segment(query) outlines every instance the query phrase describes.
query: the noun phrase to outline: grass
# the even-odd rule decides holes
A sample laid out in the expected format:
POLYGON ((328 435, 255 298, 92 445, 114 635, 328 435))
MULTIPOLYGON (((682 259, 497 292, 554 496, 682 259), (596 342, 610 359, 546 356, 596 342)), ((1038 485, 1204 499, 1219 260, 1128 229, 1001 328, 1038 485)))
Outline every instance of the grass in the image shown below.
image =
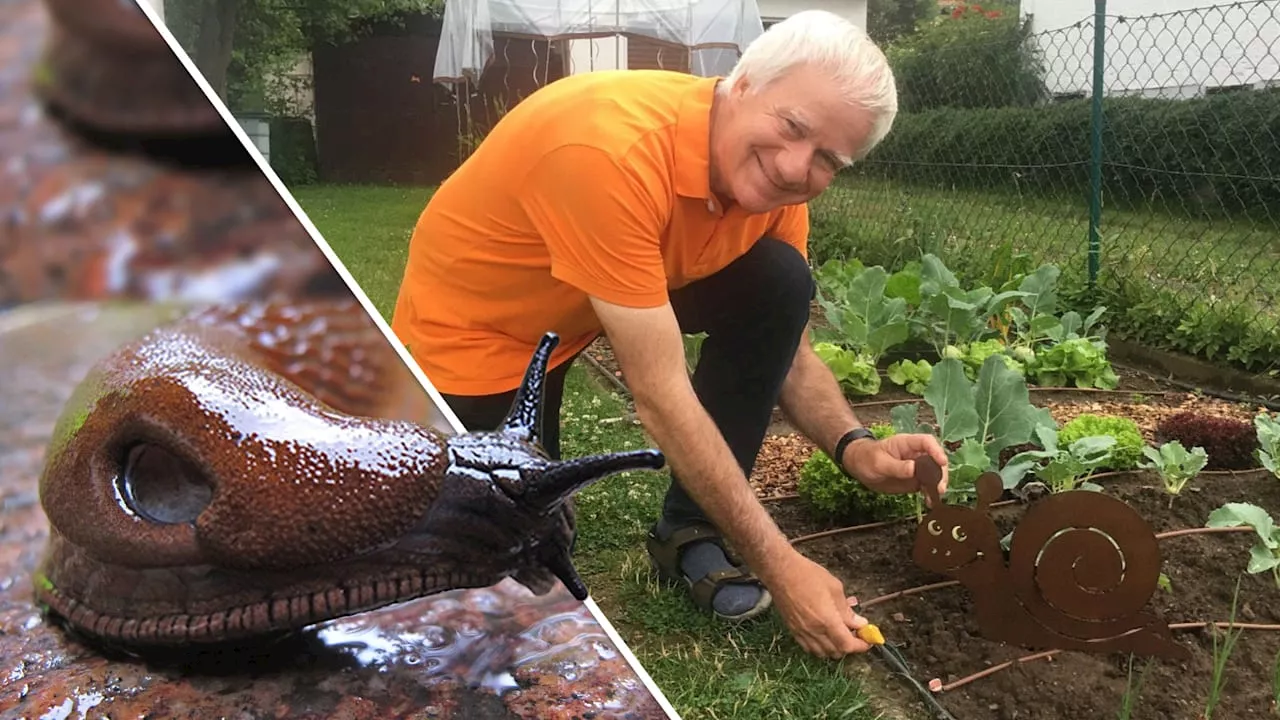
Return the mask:
POLYGON ((409 238, 417 218, 431 193, 431 188, 403 188, 331 185, 316 185, 294 190, 293 194, 383 316, 389 322, 407 258, 409 238))
MULTIPOLYGON (((1019 196, 1015 191, 957 192, 915 187, 874 179, 850 178, 842 181, 814 203, 815 213, 839 219, 866 243, 890 254, 889 264, 895 264, 894 250, 901 249, 908 260, 918 246, 935 252, 961 254, 966 247, 991 249, 1006 241, 1015 242, 1020 252, 1034 253, 1038 260, 1056 262, 1083 270, 1086 266, 1088 234, 1088 208, 1083 194, 1078 202, 1019 196)), ((1104 208, 1101 227, 1100 273, 1126 279, 1147 279, 1183 290, 1202 292, 1206 284, 1213 291, 1264 303, 1280 296, 1280 252, 1274 241, 1279 227, 1247 220, 1200 220, 1179 216, 1176 208, 1160 212, 1104 208)))
MULTIPOLYGON (((809 657, 796 645, 776 615, 742 628, 727 628, 696 611, 684 594, 658 585, 651 576, 644 548, 644 535, 660 509, 668 478, 665 473, 632 473, 616 476, 583 491, 578 497, 580 534, 574 560, 597 602, 682 717, 690 720, 736 718, 841 718, 859 720, 876 717, 865 689, 838 664, 809 657)), ((421 189, 316 186, 295 189, 296 198, 381 313, 389 320, 405 260, 408 236, 428 191, 421 189)), ((580 364, 569 371, 562 406, 562 455, 571 457, 650 446, 640 426, 621 419, 629 410, 624 400, 580 364)))

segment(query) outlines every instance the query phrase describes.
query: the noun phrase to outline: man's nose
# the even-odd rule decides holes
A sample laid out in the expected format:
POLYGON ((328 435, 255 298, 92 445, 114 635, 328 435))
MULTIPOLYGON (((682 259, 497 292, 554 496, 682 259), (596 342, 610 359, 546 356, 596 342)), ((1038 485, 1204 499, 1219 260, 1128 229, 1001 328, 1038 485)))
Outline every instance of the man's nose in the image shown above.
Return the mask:
POLYGON ((807 184, 813 154, 806 148, 797 144, 788 147, 777 154, 777 168, 780 180, 791 190, 802 190, 807 184))

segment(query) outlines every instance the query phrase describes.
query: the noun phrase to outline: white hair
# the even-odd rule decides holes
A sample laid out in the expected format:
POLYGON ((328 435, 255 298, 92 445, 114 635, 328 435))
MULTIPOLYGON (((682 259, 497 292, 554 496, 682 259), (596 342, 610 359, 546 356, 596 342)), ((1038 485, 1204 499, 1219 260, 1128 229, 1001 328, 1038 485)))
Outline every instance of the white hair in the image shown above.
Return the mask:
POLYGON ((841 87, 847 101, 870 112, 873 118, 872 129, 863 148, 855 154, 854 159, 861 159, 878 145, 891 129, 898 107, 895 79, 884 54, 861 28, 841 16, 823 10, 806 10, 794 14, 775 24, 749 44, 721 87, 726 93, 743 78, 748 79, 753 90, 763 88, 800 66, 809 65, 821 68, 841 87))

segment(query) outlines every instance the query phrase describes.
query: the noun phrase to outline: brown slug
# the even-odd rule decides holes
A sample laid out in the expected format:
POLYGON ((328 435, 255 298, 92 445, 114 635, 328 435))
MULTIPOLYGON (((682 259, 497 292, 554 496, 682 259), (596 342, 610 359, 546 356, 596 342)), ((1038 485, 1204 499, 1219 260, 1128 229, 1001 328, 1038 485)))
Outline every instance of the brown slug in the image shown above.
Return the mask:
POLYGON ((131 342, 96 363, 74 391, 55 427, 38 493, 51 534, 35 581, 37 601, 74 631, 117 646, 140 647, 228 641, 297 630, 308 625, 452 589, 486 587, 510 577, 542 595, 559 579, 578 600, 589 594, 570 560, 575 533, 571 496, 580 488, 616 472, 663 467, 662 453, 647 449, 554 462, 538 444, 544 376, 557 336, 548 332, 535 351, 505 424, 497 430, 449 435, 419 423, 375 414, 393 398, 384 377, 402 364, 356 302, 260 302, 198 309, 131 342))
POLYGON ((225 131, 225 122, 137 3, 147 0, 43 0, 53 22, 31 87, 45 103, 88 127, 104 132, 156 135, 192 135, 225 131))
POLYGON ((291 296, 348 295, 348 288, 242 142, 222 118, 134 0, 41 0, 0 6, 0 19, 9 31, 0 50, 0 158, 0 310, 26 302, 55 299, 76 300, 133 299, 160 301, 219 302, 281 294, 291 296))

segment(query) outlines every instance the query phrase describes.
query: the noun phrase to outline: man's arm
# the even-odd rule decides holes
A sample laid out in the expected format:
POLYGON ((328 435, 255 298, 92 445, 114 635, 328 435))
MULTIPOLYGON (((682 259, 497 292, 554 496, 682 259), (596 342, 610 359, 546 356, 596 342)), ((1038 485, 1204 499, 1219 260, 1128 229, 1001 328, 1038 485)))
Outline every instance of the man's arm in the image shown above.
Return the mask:
POLYGON ((781 389, 779 407, 797 429, 830 456, 836 444, 845 431, 863 426, 843 394, 834 375, 813 349, 810 339, 810 328, 806 326, 791 367, 781 389))
MULTIPOLYGON (((807 327, 780 393, 779 406, 799 431, 830 456, 834 456, 834 446, 845 432, 861 425, 841 390, 832 372, 813 350, 807 327)), ((948 458, 944 449, 934 436, 922 433, 896 434, 883 441, 860 439, 848 444, 842 458, 832 458, 870 489, 887 493, 909 493, 921 490, 914 477, 914 458, 928 454, 942 469, 942 477, 937 488, 939 494, 945 492, 949 482, 948 458)))
POLYGON ((721 433, 696 397, 687 373, 680 329, 670 305, 646 309, 627 308, 592 298, 592 302, 635 399, 638 416, 663 452, 685 490, 738 550, 749 567, 772 593, 778 610, 800 646, 809 653, 835 659, 871 647, 852 633, 868 621, 854 613, 846 601, 841 581, 794 549, 759 502, 721 433))
POLYGON ((686 370, 684 350, 679 326, 670 305, 649 309, 631 309, 592 299, 614 354, 627 377, 640 421, 664 453, 688 494, 739 550, 746 562, 768 587, 776 578, 775 568, 788 562, 794 551, 754 493, 721 433, 696 397, 686 370))

